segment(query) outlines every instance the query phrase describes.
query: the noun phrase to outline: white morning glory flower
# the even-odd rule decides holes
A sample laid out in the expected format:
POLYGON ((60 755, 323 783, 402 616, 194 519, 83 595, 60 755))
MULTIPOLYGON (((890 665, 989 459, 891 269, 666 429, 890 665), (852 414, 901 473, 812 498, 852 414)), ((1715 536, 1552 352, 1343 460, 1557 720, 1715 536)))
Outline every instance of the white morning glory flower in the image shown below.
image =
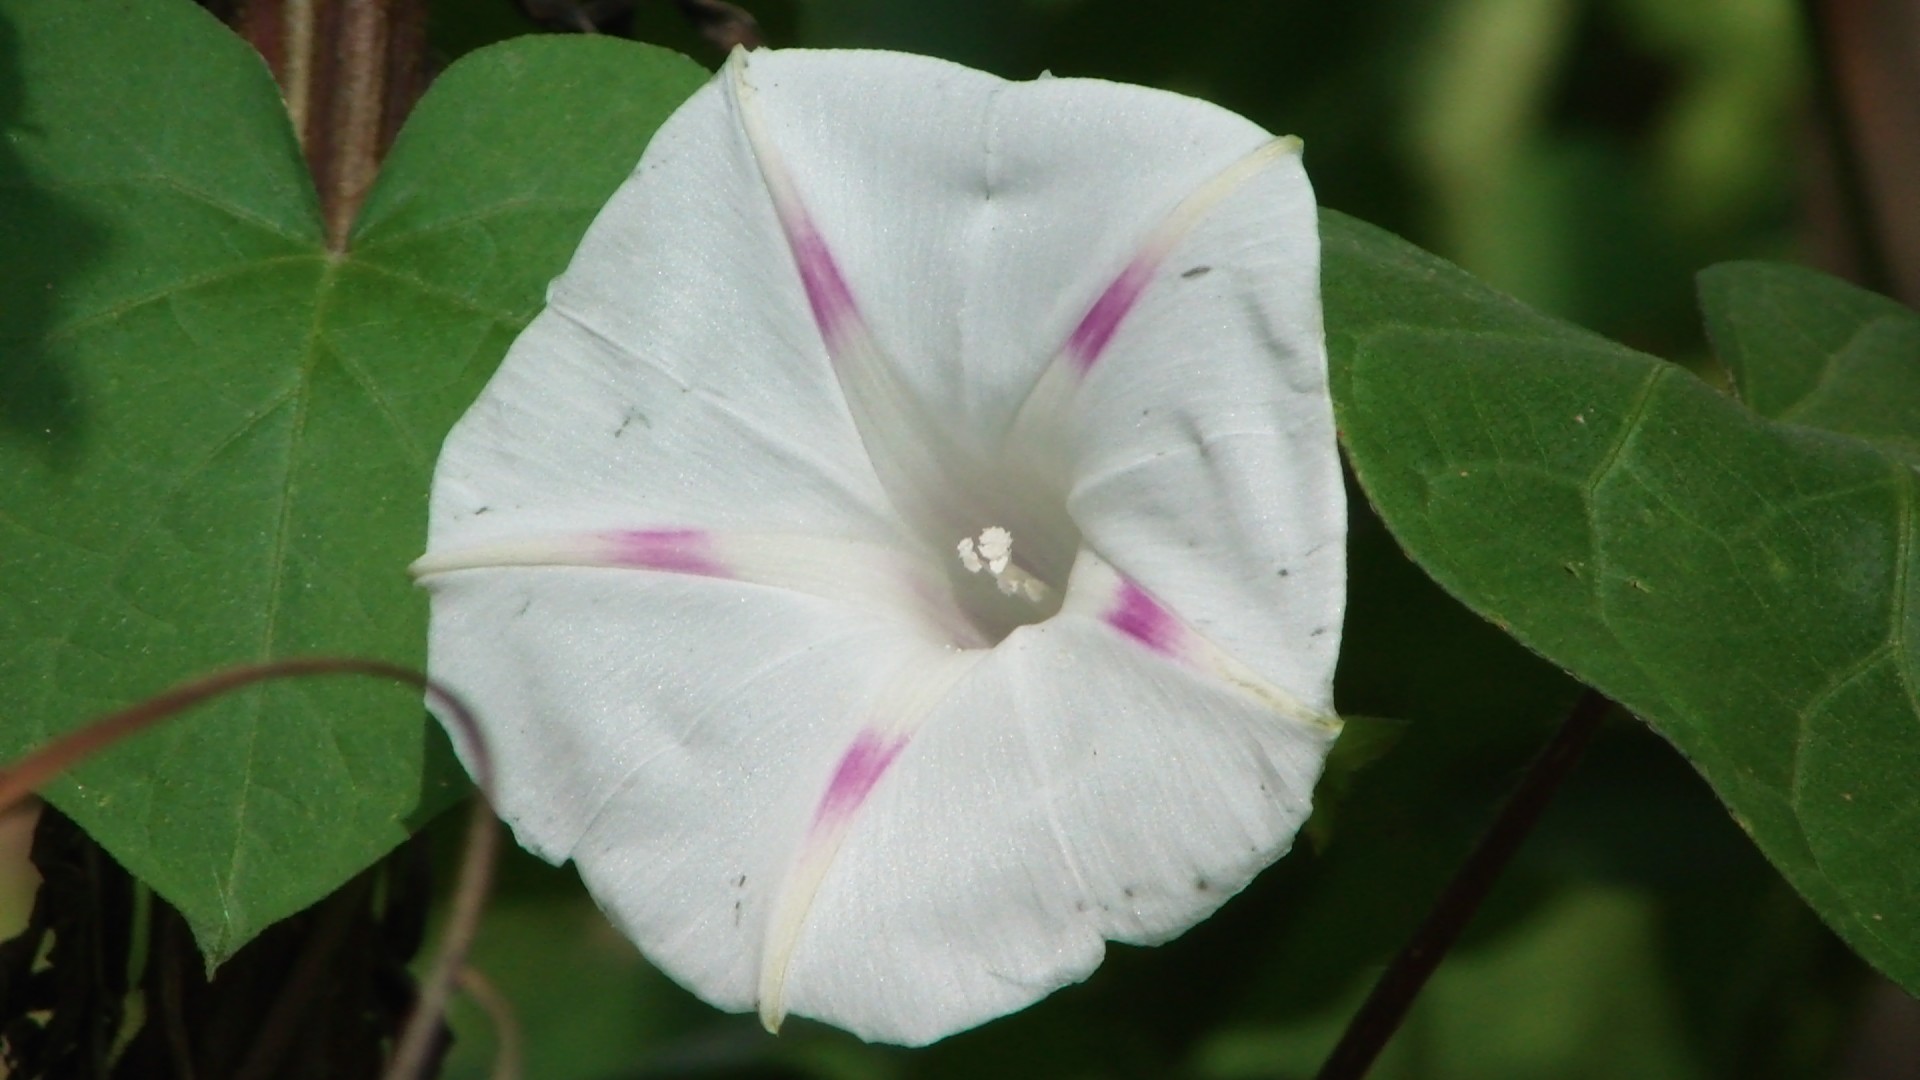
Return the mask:
POLYGON ((498 766, 497 808, 531 852, 573 862, 608 915, 663 971, 720 1008, 815 1017, 877 1041, 922 1044, 1021 1007, 1092 972, 1109 941, 1164 942, 1207 915, 1289 847, 1336 729, 1330 687, 1344 603, 1344 506, 1329 405, 1319 303, 1317 215, 1297 144, 1212 105, 1156 90, 1072 78, 1013 83, 937 60, 880 52, 761 52, 735 57, 661 128, 479 400, 448 437, 433 486, 429 551, 414 568, 432 594, 431 673, 475 701, 498 766))

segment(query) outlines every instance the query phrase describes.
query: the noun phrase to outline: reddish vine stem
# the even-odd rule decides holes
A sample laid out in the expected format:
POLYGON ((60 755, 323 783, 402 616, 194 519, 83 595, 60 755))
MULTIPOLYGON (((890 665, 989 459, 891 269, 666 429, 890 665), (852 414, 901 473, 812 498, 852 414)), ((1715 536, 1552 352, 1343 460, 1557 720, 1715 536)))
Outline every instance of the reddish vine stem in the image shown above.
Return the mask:
POLYGON ((1584 690, 1547 745, 1538 754, 1500 812, 1435 903, 1409 942, 1387 967, 1317 1074, 1317 1080, 1360 1080, 1403 1022, 1415 998, 1473 917, 1584 752, 1608 712, 1612 702, 1592 688, 1584 690))
POLYGON ((398 127, 425 87, 425 0, 248 0, 240 7, 237 30, 263 55, 278 82, 321 201, 329 251, 345 252, 351 227, 398 127))
POLYGON ((487 745, 472 712, 458 696, 417 670, 376 660, 319 657, 279 660, 227 669, 181 685, 103 717, 57 739, 0 771, 0 812, 14 805, 78 762, 152 726, 220 696, 248 686, 281 679, 327 675, 358 675, 386 679, 417 688, 441 707, 441 713, 457 728, 481 796, 475 798, 450 914, 438 954, 421 985, 413 1011, 400 1035, 385 1080, 413 1080, 421 1075, 434 1045, 434 1036, 453 985, 477 932, 490 889, 499 847, 498 827, 485 795, 493 789, 493 767, 487 745))
POLYGON ((491 768, 479 739, 468 737, 473 773, 483 792, 474 799, 463 857, 455 886, 448 923, 443 935, 441 949, 423 985, 413 1013, 397 1044, 384 1080, 415 1080, 424 1073, 434 1046, 433 1037, 456 979, 464 969, 466 957, 477 934, 491 888, 500 844, 498 823, 484 795, 492 789, 491 768))
POLYGON ((1822 0, 1802 0, 1802 17, 1810 39, 1810 53, 1815 71, 1812 97, 1820 119, 1834 177, 1836 203, 1847 254, 1854 262, 1858 283, 1888 295, 1895 295, 1895 280, 1877 221, 1878 216, 1859 142, 1858 126, 1845 99, 1841 69, 1847 60, 1843 39, 1859 36, 1841 32, 1858 21, 1857 4, 1829 3, 1822 0))
POLYGON ((497 1046, 491 1080, 516 1080, 522 1075, 523 1049, 523 1034, 510 1002, 480 971, 470 966, 462 969, 458 978, 458 986, 488 1017, 493 1025, 497 1046))
POLYGON ((726 52, 738 47, 753 49, 762 46, 763 38, 757 19, 740 6, 720 0, 675 0, 675 4, 685 18, 711 42, 726 52))

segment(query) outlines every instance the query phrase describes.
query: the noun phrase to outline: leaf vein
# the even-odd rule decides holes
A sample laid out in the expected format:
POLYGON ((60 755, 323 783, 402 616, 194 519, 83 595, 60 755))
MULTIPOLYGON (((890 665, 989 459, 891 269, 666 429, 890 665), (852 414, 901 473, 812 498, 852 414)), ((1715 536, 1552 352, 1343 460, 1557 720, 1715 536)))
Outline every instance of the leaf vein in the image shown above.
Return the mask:
POLYGON ((180 294, 236 278, 267 267, 316 259, 312 254, 298 254, 257 260, 238 266, 231 266, 187 280, 173 283, 161 289, 123 300, 107 308, 61 323, 44 334, 30 335, 0 335, 0 341, 36 340, 46 342, 57 341, 83 334, 100 324, 114 321, 144 306, 169 300, 180 294))
POLYGON ((1894 467, 1899 480, 1895 489, 1901 512, 1896 542, 1891 621, 1890 644, 1896 651, 1896 672, 1907 700, 1910 715, 1920 719, 1920 695, 1916 694, 1913 666, 1912 642, 1908 641, 1911 595, 1911 569, 1915 524, 1914 485, 1917 477, 1913 469, 1896 463, 1894 467))
POLYGON ((1798 321, 1791 324, 1803 344, 1802 349, 1807 353, 1824 352, 1824 360, 1814 380, 1795 400, 1781 408, 1773 418, 1779 421, 1798 424, 1797 417, 1807 409, 1822 392, 1832 385, 1839 376, 1841 361, 1872 331, 1884 323, 1896 322, 1892 317, 1882 315, 1857 324, 1844 343, 1831 350, 1820 350, 1811 334, 1802 331, 1798 321))
POLYGON ((523 196, 459 215, 385 235, 376 235, 355 246, 356 255, 371 252, 409 240, 480 222, 515 211, 543 208, 561 212, 581 211, 585 212, 598 211, 604 204, 604 200, 597 201, 564 199, 536 196, 523 196))
POLYGON ((1622 423, 1618 435, 1589 476, 1583 487, 1583 501, 1587 508, 1590 528, 1598 530, 1594 514, 1594 500, 1599 488, 1618 465, 1627 447, 1643 422, 1650 407, 1654 389, 1670 374, 1670 369, 1661 364, 1651 368, 1639 387, 1622 423))
MULTIPOLYGON (((293 402, 294 414, 287 436, 287 477, 279 487, 280 498, 269 566, 267 599, 257 660, 264 662, 274 657, 293 507, 293 461, 298 452, 306 421, 323 322, 336 270, 332 263, 326 267, 319 291, 320 300, 314 304, 307 339, 307 349, 298 384, 287 395, 293 402)), ((264 721, 265 691, 257 688, 252 694, 253 715, 249 718, 245 761, 235 807, 234 842, 222 886, 218 891, 223 907, 240 874, 246 849, 246 824, 250 812, 258 754, 260 728, 264 721)))
POLYGON ((363 392, 406 453, 410 462, 423 472, 429 471, 431 466, 426 454, 368 371, 343 351, 335 349, 333 355, 347 375, 363 392))
MULTIPOLYGON (((62 178, 53 190, 96 188, 135 187, 152 184, 164 187, 203 205, 221 212, 235 221, 277 238, 317 250, 319 246, 318 235, 303 235, 289 231, 277 222, 161 173, 129 175, 96 180, 62 178)), ((21 184, 5 186, 29 186, 21 184)))
POLYGON ((352 263, 355 268, 372 272, 406 284, 425 295, 435 298, 467 312, 489 318, 499 324, 514 328, 522 326, 527 320, 520 316, 487 307, 444 287, 435 285, 415 275, 390 267, 355 258, 352 263))

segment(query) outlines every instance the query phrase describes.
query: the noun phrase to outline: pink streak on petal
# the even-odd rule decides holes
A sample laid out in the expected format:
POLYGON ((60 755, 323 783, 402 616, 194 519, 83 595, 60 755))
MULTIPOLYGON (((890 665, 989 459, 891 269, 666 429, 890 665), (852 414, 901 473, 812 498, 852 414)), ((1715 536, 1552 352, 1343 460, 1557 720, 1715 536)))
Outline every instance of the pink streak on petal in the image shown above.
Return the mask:
POLYGON ((829 248, 802 208, 792 207, 783 215, 789 242, 817 325, 829 348, 835 348, 858 319, 857 308, 850 290, 829 248))
POLYGON ((1143 255, 1135 259, 1104 291, 1073 332, 1068 341, 1067 352, 1079 373, 1084 376, 1097 362, 1121 323, 1133 307, 1149 282, 1159 262, 1159 258, 1143 255))
POLYGON ((1158 653, 1171 656, 1178 652, 1183 629, 1177 619, 1149 595, 1130 580, 1123 580, 1114 605, 1104 615, 1105 620, 1113 627, 1158 653))
POLYGON ((845 752, 816 810, 814 824, 816 828, 844 821, 860 807, 909 740, 904 737, 883 735, 870 730, 860 733, 845 752))
POLYGON ((714 542, 710 533, 697 529, 658 529, 654 530, 629 530, 605 534, 613 549, 611 556, 619 565, 712 577, 732 577, 730 570, 713 556, 714 542))

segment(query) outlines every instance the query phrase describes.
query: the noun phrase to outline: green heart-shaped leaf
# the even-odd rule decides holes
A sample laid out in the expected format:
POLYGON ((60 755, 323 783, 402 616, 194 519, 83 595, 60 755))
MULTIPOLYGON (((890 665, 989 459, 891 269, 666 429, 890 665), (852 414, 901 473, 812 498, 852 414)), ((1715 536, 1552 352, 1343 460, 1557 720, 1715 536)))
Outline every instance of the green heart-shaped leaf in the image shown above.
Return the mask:
MULTIPOLYGON (((652 131, 706 74, 677 55, 610 40, 529 39, 477 54, 445 73, 401 135, 344 256, 326 252, 316 202, 276 88, 256 54, 186 0, 105 5, 56 0, 0 1, 1 66, 0 237, 0 655, 0 755, 12 757, 85 719, 213 667, 294 654, 351 653, 420 662, 425 612, 403 570, 423 545, 427 482, 443 433, 477 393, 597 209, 631 167, 652 131)), ((389 849, 463 788, 415 698, 389 687, 345 681, 278 685, 235 695, 77 769, 45 794, 186 915, 210 962, 219 962, 268 924, 316 900, 389 849)))
MULTIPOLYGON (((1688 756, 1775 865, 1856 950, 1912 991, 1920 984, 1920 766, 1920 618, 1915 472, 1874 443, 1764 419, 1680 369, 1536 313, 1388 234, 1330 213, 1325 219, 1327 315, 1337 418, 1357 476, 1397 538, 1426 572, 1484 616, 1646 719, 1688 756)), ((1823 421, 1863 415, 1851 404, 1819 413, 1823 421)))

